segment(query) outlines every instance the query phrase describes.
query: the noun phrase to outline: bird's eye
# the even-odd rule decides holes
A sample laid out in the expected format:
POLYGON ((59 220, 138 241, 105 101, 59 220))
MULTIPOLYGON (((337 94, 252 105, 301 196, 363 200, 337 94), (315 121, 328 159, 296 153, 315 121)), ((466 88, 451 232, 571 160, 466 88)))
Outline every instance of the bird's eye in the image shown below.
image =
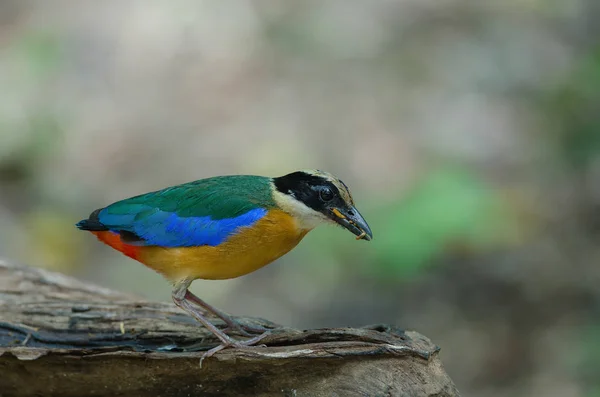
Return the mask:
POLYGON ((320 199, 325 202, 330 201, 334 198, 334 194, 330 188, 326 187, 325 187, 321 189, 319 193, 320 199))

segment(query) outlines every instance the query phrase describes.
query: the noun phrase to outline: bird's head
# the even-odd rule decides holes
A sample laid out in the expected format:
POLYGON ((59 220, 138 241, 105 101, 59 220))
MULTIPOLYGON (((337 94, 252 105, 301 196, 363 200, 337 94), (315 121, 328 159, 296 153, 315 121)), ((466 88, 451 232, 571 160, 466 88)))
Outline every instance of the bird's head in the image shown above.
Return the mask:
POLYGON ((302 228, 311 229, 324 222, 334 222, 342 226, 357 236, 358 239, 372 240, 372 233, 367 223, 355 207, 353 200, 348 188, 341 180, 330 174, 319 170, 305 170, 295 172, 279 177, 273 178, 273 195, 278 206, 295 217, 302 228))

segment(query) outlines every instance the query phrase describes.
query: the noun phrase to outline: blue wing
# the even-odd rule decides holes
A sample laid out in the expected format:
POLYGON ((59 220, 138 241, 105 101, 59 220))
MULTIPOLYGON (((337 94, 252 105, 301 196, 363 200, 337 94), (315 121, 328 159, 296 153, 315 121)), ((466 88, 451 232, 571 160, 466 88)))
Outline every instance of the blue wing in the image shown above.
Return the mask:
POLYGON ((267 210, 263 208, 256 208, 234 217, 214 220, 210 216, 184 217, 172 212, 163 211, 157 208, 141 204, 132 204, 127 206, 127 212, 122 211, 122 207, 113 212, 110 206, 101 210, 98 214, 98 221, 111 231, 118 232, 125 231, 133 234, 139 238, 141 245, 169 247, 184 247, 208 245, 216 247, 241 228, 251 226, 267 214, 267 210))

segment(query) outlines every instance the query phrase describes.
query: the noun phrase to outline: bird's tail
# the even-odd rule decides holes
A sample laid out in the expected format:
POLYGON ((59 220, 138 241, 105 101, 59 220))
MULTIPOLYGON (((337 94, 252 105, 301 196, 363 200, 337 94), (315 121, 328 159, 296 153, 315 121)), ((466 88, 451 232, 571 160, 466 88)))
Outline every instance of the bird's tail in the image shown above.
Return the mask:
POLYGON ((106 226, 99 221, 99 213, 103 208, 96 210, 90 214, 89 218, 80 221, 76 225, 80 230, 95 231, 105 231, 110 230, 106 226))
POLYGON ((83 220, 77 223, 76 225, 79 229, 89 231, 95 235, 100 241, 134 259, 137 259, 138 255, 139 247, 124 242, 120 233, 112 231, 99 221, 99 214, 102 208, 91 213, 88 219, 83 220))

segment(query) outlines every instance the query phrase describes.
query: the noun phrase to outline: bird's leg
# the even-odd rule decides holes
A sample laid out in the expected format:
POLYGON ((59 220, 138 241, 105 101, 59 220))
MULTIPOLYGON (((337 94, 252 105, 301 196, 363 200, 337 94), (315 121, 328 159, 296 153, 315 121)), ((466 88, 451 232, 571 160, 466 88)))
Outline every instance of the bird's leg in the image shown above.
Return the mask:
POLYGON ((231 347, 241 348, 254 345, 268 335, 268 332, 247 340, 242 341, 238 341, 230 337, 207 320, 201 312, 188 300, 187 301, 188 288, 192 281, 185 281, 176 285, 172 292, 172 299, 177 306, 187 312, 209 330, 214 335, 220 340, 221 344, 205 353, 200 360, 200 366, 203 360, 213 355, 220 350, 231 347))
POLYGON ((244 336, 251 336, 254 334, 261 334, 270 330, 264 327, 258 327, 242 324, 236 321, 229 315, 209 304, 188 290, 186 290, 184 298, 185 299, 199 306, 223 320, 227 324, 228 328, 223 331, 234 330, 244 336))

